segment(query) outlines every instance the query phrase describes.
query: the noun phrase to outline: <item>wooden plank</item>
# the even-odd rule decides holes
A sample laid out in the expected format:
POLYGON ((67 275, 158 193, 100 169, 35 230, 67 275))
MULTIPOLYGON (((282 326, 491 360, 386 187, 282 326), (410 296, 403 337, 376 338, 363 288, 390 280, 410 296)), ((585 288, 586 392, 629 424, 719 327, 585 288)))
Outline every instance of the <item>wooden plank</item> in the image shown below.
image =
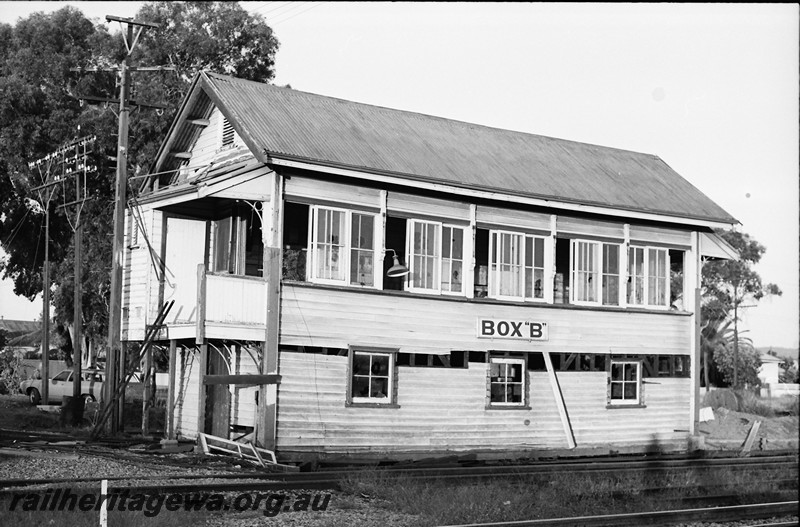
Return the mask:
MULTIPOLYGON (((227 385, 219 384, 215 384, 207 389, 206 418, 210 420, 210 433, 216 436, 229 438, 230 422, 231 395, 227 385)), ((215 349, 210 355, 208 359, 209 367, 209 374, 204 377, 203 382, 206 386, 205 380, 212 376, 217 375, 228 370, 227 360, 220 349, 215 349)))
POLYGON ((745 456, 749 455, 750 451, 757 436, 760 428, 761 422, 760 420, 756 420, 751 427, 749 431, 739 456, 745 456))
POLYGON ((199 382, 198 384, 199 390, 197 401, 198 402, 197 409, 197 432, 202 434, 205 430, 206 389, 203 381, 206 375, 208 359, 208 344, 204 342, 199 345, 200 353, 198 368, 199 382))
POLYGON ((543 355, 548 375, 553 393, 564 430, 569 448, 576 448, 576 443, 574 435, 567 412, 566 407, 559 383, 548 352, 544 352, 543 355))
POLYGON ((175 440, 175 421, 174 417, 176 369, 177 352, 177 340, 170 340, 169 357, 169 365, 168 388, 166 407, 166 419, 165 434, 167 440, 175 440))
POLYGON ((282 376, 278 374, 238 374, 234 375, 214 374, 209 374, 204 377, 203 384, 208 385, 232 385, 243 386, 264 385, 279 384, 282 376))
POLYGON ((207 285, 205 269, 205 265, 201 263, 197 265, 197 306, 196 329, 196 335, 195 344, 202 344, 205 340, 206 299, 206 293, 207 285))

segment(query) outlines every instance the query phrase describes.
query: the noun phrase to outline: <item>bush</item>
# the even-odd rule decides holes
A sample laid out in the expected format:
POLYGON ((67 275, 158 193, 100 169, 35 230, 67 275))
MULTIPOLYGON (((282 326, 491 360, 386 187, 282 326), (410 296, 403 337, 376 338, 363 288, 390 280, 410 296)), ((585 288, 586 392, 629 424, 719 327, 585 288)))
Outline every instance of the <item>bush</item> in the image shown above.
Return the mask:
POLYGON ((746 413, 767 417, 772 417, 776 414, 771 403, 770 402, 760 398, 753 392, 749 390, 738 390, 735 393, 739 406, 739 411, 746 413))
POLYGON ((704 406, 709 406, 713 409, 725 408, 732 411, 739 411, 739 403, 736 396, 732 390, 728 389, 718 389, 709 392, 705 395, 703 403, 704 406))
POLYGON ((19 390, 19 385, 24 379, 24 370, 22 361, 10 350, 0 352, 0 380, 3 384, 5 393, 17 393, 19 390))

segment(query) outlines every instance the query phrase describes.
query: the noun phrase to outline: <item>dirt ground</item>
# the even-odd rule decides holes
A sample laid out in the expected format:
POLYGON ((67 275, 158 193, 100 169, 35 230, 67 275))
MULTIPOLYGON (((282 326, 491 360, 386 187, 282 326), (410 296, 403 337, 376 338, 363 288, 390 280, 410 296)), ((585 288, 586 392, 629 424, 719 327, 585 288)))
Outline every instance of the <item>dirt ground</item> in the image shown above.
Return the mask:
POLYGON ((788 416, 766 417, 719 408, 714 411, 714 420, 699 423, 697 430, 704 439, 706 450, 737 450, 743 445, 756 421, 760 421, 759 429, 752 447, 753 450, 771 450, 798 449, 798 437, 800 433, 800 421, 798 416, 788 416))

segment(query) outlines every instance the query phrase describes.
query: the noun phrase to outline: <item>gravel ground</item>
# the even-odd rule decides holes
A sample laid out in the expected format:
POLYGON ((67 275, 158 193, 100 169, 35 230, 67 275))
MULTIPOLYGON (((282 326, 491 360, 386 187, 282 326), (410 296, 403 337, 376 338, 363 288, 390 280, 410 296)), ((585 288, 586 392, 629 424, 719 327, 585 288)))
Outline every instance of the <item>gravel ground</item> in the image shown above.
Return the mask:
MULTIPOLYGON (((211 481, 207 480, 187 480, 181 476, 191 475, 240 474, 252 472, 258 469, 248 463, 220 456, 208 457, 190 453, 165 456, 146 452, 139 448, 91 446, 48 446, 5 442, 6 448, 0 448, 0 480, 15 479, 125 478, 125 480, 110 482, 113 487, 146 483, 138 478, 168 477, 170 483, 211 481)), ((215 527, 228 526, 238 527, 287 525, 298 527, 348 527, 352 525, 371 527, 409 527, 431 525, 424 518, 392 511, 387 502, 362 496, 355 496, 339 492, 331 492, 331 498, 325 511, 281 512, 272 517, 265 516, 264 509, 239 513, 224 513, 210 514, 196 524, 215 527)), ((715 420, 701 425, 701 432, 711 440, 742 441, 752 425, 752 417, 732 412, 717 412, 715 420)), ((764 424, 762 430, 767 438, 797 439, 797 417, 779 419, 764 424)), ((762 520, 723 523, 690 523, 685 527, 730 527, 762 525, 769 522, 762 520)), ((287 504, 304 491, 285 491, 287 504)), ((97 488, 97 483, 80 484, 76 482, 70 488, 97 488)), ((0 401, 3 411, 14 402, 0 401)), ((307 493, 317 496, 322 492, 314 490, 307 493)), ((226 494, 231 501, 237 494, 226 494)), ((20 414, 27 422, 30 415, 20 414)), ((5 420, 1 426, 11 428, 5 420)), ((788 520, 796 522, 797 516, 788 520)), ((249 481, 236 479, 227 481, 249 481)))

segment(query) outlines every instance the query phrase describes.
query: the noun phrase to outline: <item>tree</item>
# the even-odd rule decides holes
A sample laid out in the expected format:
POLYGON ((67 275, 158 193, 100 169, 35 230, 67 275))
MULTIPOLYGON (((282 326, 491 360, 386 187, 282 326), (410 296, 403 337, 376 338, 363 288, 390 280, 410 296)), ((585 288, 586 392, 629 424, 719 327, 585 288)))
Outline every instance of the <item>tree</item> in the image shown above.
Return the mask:
MULTIPOLYGON (((84 335, 88 342, 103 346, 107 331, 115 168, 109 156, 116 156, 117 119, 112 107, 79 104, 81 95, 114 99, 118 97, 115 73, 70 71, 77 67, 109 67, 119 65, 126 53, 122 33, 110 34, 104 25, 95 25, 75 8, 65 7, 51 14, 36 13, 12 26, 0 23, 0 243, 8 255, 0 264, 3 276, 14 280, 15 293, 33 299, 42 289, 44 242, 43 227, 44 209, 34 188, 42 183, 38 171, 29 169, 28 163, 45 156, 70 140, 82 135, 97 135, 92 163, 99 169, 88 180, 89 198, 83 212, 84 238, 84 266, 82 287, 84 335)), ((143 31, 133 61, 144 66, 174 66, 174 72, 134 73, 132 100, 164 104, 169 108, 162 112, 145 109, 134 110, 130 120, 129 175, 145 173, 195 74, 204 68, 266 83, 274 77, 274 57, 279 43, 261 15, 250 15, 234 2, 153 2, 144 4, 135 18, 160 24, 160 29, 143 31)), ((73 270, 72 225, 56 201, 50 208, 50 261, 54 263, 51 275, 56 322, 63 325, 67 333, 73 322, 73 270)))
MULTIPOLYGON (((730 377, 726 372, 722 373, 723 378, 735 388, 739 387, 742 381, 751 382, 755 378, 758 366, 757 354, 749 341, 741 338, 738 329, 741 310, 751 305, 767 295, 782 295, 781 289, 776 284, 763 284, 760 276, 752 268, 761 258, 767 249, 745 233, 717 230, 717 234, 725 240, 739 252, 739 260, 718 260, 705 263, 702 272, 702 292, 703 296, 701 337, 703 350, 710 353, 717 367, 730 368, 730 377), (755 361, 749 356, 755 354, 755 361)), ((707 361, 707 376, 711 374, 711 361, 707 361)))

